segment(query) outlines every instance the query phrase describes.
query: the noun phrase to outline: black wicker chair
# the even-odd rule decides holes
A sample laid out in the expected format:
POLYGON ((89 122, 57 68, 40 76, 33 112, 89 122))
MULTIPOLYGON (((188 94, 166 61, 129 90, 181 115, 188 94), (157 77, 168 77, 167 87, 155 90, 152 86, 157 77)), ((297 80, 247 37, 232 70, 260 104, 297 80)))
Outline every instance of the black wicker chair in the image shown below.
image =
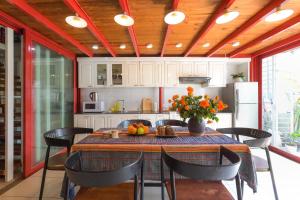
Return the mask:
MULTIPOLYGON (((272 134, 268 132, 262 130, 249 128, 224 128, 220 129, 217 129, 217 131, 226 134, 230 134, 234 137, 240 142, 242 138, 239 136, 243 136, 250 137, 243 140, 242 142, 248 145, 252 148, 260 148, 265 150, 266 156, 267 159, 254 155, 252 155, 252 158, 255 164, 257 173, 258 172, 262 172, 269 171, 271 176, 274 194, 276 200, 278 200, 278 195, 273 172, 270 155, 268 147, 270 145, 271 141, 272 134)), ((242 192, 243 190, 244 184, 243 180, 241 183, 242 187, 242 192)))
POLYGON ((181 160, 176 159, 173 155, 167 153, 165 149, 166 148, 162 148, 161 161, 161 166, 162 198, 164 198, 164 189, 163 185, 166 183, 169 196, 171 200, 175 200, 198 199, 208 200, 217 199, 233 199, 230 193, 224 186, 221 181, 235 178, 236 182, 237 194, 239 200, 243 199, 242 198, 239 175, 238 171, 241 163, 241 159, 237 154, 222 146, 221 145, 220 150, 219 164, 215 165, 203 165, 195 163, 191 163, 181 160), (164 163, 167 165, 170 171, 170 183, 166 182, 164 176, 164 163), (190 179, 184 179, 176 180, 176 185, 175 182, 174 172, 190 179), (227 164, 224 164, 226 159, 227 164), (197 181, 201 179, 201 182, 197 181))
MULTIPOLYGON (((111 186, 120 186, 121 183, 132 186, 133 184, 133 194, 134 200, 138 200, 138 191, 140 191, 140 199, 143 200, 144 179, 143 178, 143 168, 144 158, 143 153, 133 152, 105 152, 76 152, 71 154, 66 161, 65 168, 68 180, 81 188, 76 195, 76 199, 99 199, 103 200, 108 199, 114 200, 115 199, 122 199, 126 197, 120 197, 120 194, 123 194, 121 190, 113 190, 119 195, 118 197, 110 192, 106 192, 102 189, 108 189, 113 187, 111 186), (134 177, 134 184, 123 182, 133 179, 134 177), (140 174, 140 181, 137 179, 140 174)), ((127 186, 127 191, 126 196, 130 195, 127 186)), ((68 199, 66 195, 64 199, 68 199)))
POLYGON ((179 120, 173 120, 166 119, 162 120, 156 121, 155 125, 157 126, 155 127, 162 126, 167 126, 165 125, 174 126, 183 127, 187 127, 187 123, 183 121, 179 120))
POLYGON ((92 133, 94 129, 86 128, 61 128, 57 129, 51 130, 44 134, 44 138, 47 145, 47 147, 44 166, 43 170, 42 181, 40 190, 39 199, 41 200, 43 196, 44 187, 46 175, 46 171, 49 170, 64 170, 64 163, 66 159, 70 152, 71 146, 72 146, 74 142, 74 138, 76 134, 81 134, 92 133), (67 148, 67 151, 63 153, 56 154, 52 156, 50 156, 50 151, 51 147, 63 147, 67 148))
POLYGON ((117 127, 118 128, 123 129, 121 128, 126 128, 131 124, 137 123, 141 123, 145 126, 152 127, 152 123, 150 121, 146 120, 136 119, 132 119, 134 120, 126 120, 121 122, 117 127))

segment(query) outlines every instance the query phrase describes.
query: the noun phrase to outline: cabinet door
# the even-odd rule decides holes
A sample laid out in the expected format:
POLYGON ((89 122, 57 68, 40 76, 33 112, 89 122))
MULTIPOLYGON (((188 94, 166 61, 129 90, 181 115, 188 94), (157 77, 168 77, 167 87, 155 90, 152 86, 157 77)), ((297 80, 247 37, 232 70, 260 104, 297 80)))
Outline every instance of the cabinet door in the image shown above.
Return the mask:
POLYGON ((164 68, 164 62, 155 62, 155 70, 154 72, 155 76, 155 80, 154 85, 157 87, 162 87, 164 86, 164 82, 165 76, 164 78, 165 73, 164 68))
POLYGON ((211 78, 209 86, 214 87, 225 87, 226 85, 226 63, 224 62, 210 62, 209 65, 209 75, 211 78))
POLYGON ((105 120, 105 116, 101 116, 95 115, 93 118, 93 126, 94 130, 97 130, 101 128, 106 128, 105 120))
POLYGON ((107 116, 106 119, 106 127, 109 128, 117 128, 118 125, 124 120, 125 120, 125 117, 121 114, 112 114, 114 115, 107 116))
POLYGON ((79 65, 78 72, 79 80, 78 86, 79 84, 79 88, 86 88, 93 87, 93 75, 92 77, 93 71, 92 63, 80 63, 79 65))
POLYGON ((201 76, 205 77, 209 76, 209 67, 208 62, 194 62, 194 74, 198 76, 201 76))
MULTIPOLYGON (((75 115, 74 118, 74 127, 91 128, 93 128, 92 120, 93 116, 87 115, 75 115)), ((87 136, 89 134, 77 134, 74 139, 74 143, 77 143, 78 142, 87 136)))
POLYGON ((95 63, 95 65, 93 66, 95 69, 95 73, 93 73, 93 76, 95 76, 95 87, 103 87, 108 85, 108 65, 109 67, 108 63, 95 63))
POLYGON ((192 62, 180 62, 179 75, 180 76, 189 76, 193 75, 193 73, 194 63, 192 62))
POLYGON ((179 62, 165 62, 165 86, 171 87, 176 86, 179 84, 178 73, 179 66, 179 62))
POLYGON ((140 114, 139 117, 139 119, 146 120, 147 120, 151 122, 153 128, 155 126, 156 118, 156 114, 140 114))
POLYGON ((125 78, 124 78, 126 75, 125 71, 125 67, 124 64, 120 63, 111 63, 111 72, 110 79, 111 77, 110 85, 113 86, 119 87, 124 86, 125 86, 125 81, 124 83, 125 78))
POLYGON ((154 62, 148 61, 150 62, 140 62, 139 71, 139 77, 140 77, 139 81, 139 85, 142 86, 146 86, 151 87, 155 85, 155 73, 156 63, 154 62))
POLYGON ((126 85, 129 86, 139 86, 139 62, 128 62, 125 64, 126 70, 126 85))

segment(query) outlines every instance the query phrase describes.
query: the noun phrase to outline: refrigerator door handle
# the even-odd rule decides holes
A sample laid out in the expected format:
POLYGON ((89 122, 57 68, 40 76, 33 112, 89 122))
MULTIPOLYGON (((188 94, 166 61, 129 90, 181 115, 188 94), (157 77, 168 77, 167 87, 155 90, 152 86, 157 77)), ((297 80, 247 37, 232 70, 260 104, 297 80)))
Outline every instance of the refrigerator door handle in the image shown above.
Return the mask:
POLYGON ((239 101, 239 91, 240 90, 236 89, 236 99, 235 97, 237 104, 239 101))
POLYGON ((239 105, 240 104, 236 103, 236 113, 235 111, 236 115, 236 120, 240 119, 239 118, 239 105))

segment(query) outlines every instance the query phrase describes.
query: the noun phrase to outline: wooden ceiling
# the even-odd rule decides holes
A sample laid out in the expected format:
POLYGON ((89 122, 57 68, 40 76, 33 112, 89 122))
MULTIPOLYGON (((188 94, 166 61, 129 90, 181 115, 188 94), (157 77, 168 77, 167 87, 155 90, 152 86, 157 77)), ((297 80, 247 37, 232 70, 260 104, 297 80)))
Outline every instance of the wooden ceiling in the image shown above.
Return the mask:
MULTIPOLYGON (((124 0, 127 1, 130 12, 135 21, 133 28, 134 30, 140 56, 160 56, 165 38, 166 45, 163 56, 183 56, 195 41, 198 34, 209 19, 214 13, 220 4, 227 0, 124 0), (186 18, 183 23, 170 26, 170 33, 166 37, 167 24, 163 21, 165 14, 172 10, 173 1, 178 1, 177 9, 186 13, 186 18), (147 43, 153 43, 153 49, 146 49, 147 43), (183 43, 183 48, 176 48, 175 43, 183 43)), ((123 12, 120 3, 123 0, 77 0, 82 10, 84 10, 96 27, 102 33, 117 56, 136 56, 136 52, 134 48, 132 40, 127 27, 122 27, 114 22, 114 16, 123 12), (126 49, 119 49, 119 44, 126 44, 126 49)), ((28 4, 59 27, 68 34, 91 51, 96 55, 101 55, 110 56, 109 51, 105 48, 88 28, 82 29, 74 28, 65 23, 65 18, 70 15, 74 15, 74 11, 70 7, 65 4, 64 0, 27 0, 28 4), (97 50, 91 49, 93 44, 97 44, 101 47, 97 50)), ((214 47, 230 34, 254 16, 269 4, 277 0, 235 0, 227 10, 235 10, 240 12, 240 16, 232 22, 223 25, 213 24, 212 27, 188 56, 204 56, 214 47), (211 45, 207 48, 201 47, 206 41, 211 45)), ((264 21, 263 18, 216 51, 213 55, 224 56, 228 56, 232 52, 258 37, 268 32, 296 16, 300 14, 300 0, 285 0, 281 7, 284 8, 292 8, 295 12, 292 16, 282 21, 270 23, 264 21), (231 47, 233 41, 238 41, 242 44, 238 47, 231 47)), ((64 46, 78 55, 83 55, 85 54, 63 37, 48 28, 39 22, 33 17, 8 1, 0 1, 0 10, 6 13, 20 21, 54 41, 64 46)), ((279 41, 300 33, 300 23, 299 23, 263 41, 240 52, 239 55, 249 55, 253 54, 257 51, 273 44, 279 41)))

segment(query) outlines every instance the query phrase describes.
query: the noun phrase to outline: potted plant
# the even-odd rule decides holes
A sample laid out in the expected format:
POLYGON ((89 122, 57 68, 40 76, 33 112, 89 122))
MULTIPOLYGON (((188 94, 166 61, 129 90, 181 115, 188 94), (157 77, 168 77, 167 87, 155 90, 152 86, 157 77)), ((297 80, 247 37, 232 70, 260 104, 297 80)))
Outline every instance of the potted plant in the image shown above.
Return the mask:
POLYGON ((195 90, 191 87, 187 87, 187 95, 183 95, 180 97, 179 95, 175 95, 167 101, 171 104, 170 110, 177 111, 184 120, 189 119, 188 123, 188 127, 189 131, 192 135, 198 136, 203 134, 205 130, 205 120, 208 120, 207 123, 211 123, 219 120, 216 115, 217 112, 223 110, 228 107, 228 106, 221 101, 218 96, 212 99, 207 95, 201 95, 197 96, 193 94, 195 90))
POLYGON ((241 82, 245 81, 245 76, 243 72, 242 72, 235 74, 231 74, 232 77, 235 82, 241 82))
POLYGON ((297 146, 297 152, 300 152, 300 130, 296 131, 292 133, 290 133, 290 136, 293 141, 297 146))

